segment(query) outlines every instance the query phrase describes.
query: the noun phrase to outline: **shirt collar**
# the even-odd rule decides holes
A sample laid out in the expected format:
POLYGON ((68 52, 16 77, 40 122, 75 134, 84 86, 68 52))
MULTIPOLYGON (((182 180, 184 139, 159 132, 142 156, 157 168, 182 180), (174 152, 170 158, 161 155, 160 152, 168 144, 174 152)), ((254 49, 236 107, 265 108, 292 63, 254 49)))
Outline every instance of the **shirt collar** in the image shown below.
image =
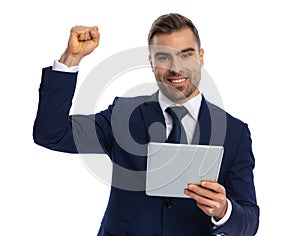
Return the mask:
POLYGON ((202 95, 200 91, 199 94, 186 102, 182 104, 177 104, 172 101, 167 97, 160 91, 159 90, 158 99, 159 103, 163 112, 166 108, 172 106, 176 106, 181 105, 185 107, 188 111, 192 118, 197 121, 198 119, 200 108, 202 100, 202 95))

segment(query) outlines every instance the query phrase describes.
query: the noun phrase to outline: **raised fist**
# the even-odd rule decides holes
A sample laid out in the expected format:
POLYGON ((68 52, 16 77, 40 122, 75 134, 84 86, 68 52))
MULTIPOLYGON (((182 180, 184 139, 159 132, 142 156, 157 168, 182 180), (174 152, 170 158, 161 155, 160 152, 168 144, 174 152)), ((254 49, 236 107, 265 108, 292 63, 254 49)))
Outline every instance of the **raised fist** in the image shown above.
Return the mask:
POLYGON ((100 36, 97 26, 92 27, 80 26, 76 26, 71 29, 71 30, 67 48, 63 54, 60 59, 60 62, 68 66, 73 66, 78 65, 82 58, 87 55, 91 53, 99 44, 100 36))

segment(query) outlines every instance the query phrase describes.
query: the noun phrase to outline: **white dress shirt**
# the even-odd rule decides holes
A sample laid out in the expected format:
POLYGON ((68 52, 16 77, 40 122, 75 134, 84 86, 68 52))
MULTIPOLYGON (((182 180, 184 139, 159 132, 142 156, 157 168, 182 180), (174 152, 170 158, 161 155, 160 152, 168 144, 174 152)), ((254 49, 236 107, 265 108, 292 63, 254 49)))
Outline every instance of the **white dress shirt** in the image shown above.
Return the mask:
MULTIPOLYGON (((200 93, 199 94, 185 103, 180 106, 184 106, 188 111, 187 115, 184 116, 181 121, 182 124, 186 133, 188 143, 190 144, 192 141, 195 129, 198 121, 198 118, 202 97, 200 93)), ((178 105, 173 102, 167 97, 162 93, 159 90, 158 98, 161 109, 162 109, 166 125, 166 137, 168 137, 172 129, 173 125, 173 120, 170 114, 165 111, 167 107, 178 106, 180 105, 178 105)))
POLYGON ((78 72, 79 68, 79 66, 73 66, 69 67, 62 63, 57 60, 55 60, 53 65, 52 70, 58 71, 65 72, 75 73, 78 72))
MULTIPOLYGON (((188 111, 188 114, 184 117, 183 117, 181 121, 186 133, 188 143, 190 144, 192 141, 194 133, 198 120, 199 113, 202 100, 202 96, 200 92, 198 95, 189 100, 185 103, 180 105, 185 107, 188 111)), ((166 125, 166 138, 170 133, 173 126, 173 121, 170 115, 164 110, 170 106, 178 106, 179 104, 176 104, 163 94, 159 91, 158 97, 159 103, 163 112, 164 117, 166 125)), ((66 72, 74 73, 78 72, 79 67, 77 66, 68 67, 62 63, 57 60, 55 60, 53 65, 52 70, 66 72)), ((227 199, 228 204, 227 211, 225 215, 221 220, 217 221, 212 217, 211 218, 212 223, 217 227, 222 225, 227 222, 231 214, 232 210, 232 206, 231 201, 227 199)))

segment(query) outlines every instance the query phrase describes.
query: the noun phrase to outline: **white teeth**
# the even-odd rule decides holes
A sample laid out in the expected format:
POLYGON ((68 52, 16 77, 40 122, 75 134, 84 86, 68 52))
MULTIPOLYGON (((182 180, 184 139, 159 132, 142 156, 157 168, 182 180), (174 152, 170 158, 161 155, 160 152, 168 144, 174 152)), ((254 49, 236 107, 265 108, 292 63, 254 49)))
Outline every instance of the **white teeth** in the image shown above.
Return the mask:
POLYGON ((175 80, 171 80, 172 83, 181 83, 186 80, 184 79, 177 79, 175 80))

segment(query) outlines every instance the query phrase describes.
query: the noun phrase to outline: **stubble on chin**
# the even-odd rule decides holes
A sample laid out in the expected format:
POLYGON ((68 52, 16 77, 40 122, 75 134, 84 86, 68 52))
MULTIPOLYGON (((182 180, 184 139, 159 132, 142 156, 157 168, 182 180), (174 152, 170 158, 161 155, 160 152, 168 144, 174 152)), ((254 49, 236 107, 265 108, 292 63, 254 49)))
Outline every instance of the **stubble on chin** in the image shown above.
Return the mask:
POLYGON ((171 85, 161 82, 159 82, 158 85, 159 88, 162 93, 171 100, 176 103, 180 104, 188 100, 191 95, 197 89, 193 87, 192 88, 188 88, 187 90, 183 87, 176 88, 171 85))

